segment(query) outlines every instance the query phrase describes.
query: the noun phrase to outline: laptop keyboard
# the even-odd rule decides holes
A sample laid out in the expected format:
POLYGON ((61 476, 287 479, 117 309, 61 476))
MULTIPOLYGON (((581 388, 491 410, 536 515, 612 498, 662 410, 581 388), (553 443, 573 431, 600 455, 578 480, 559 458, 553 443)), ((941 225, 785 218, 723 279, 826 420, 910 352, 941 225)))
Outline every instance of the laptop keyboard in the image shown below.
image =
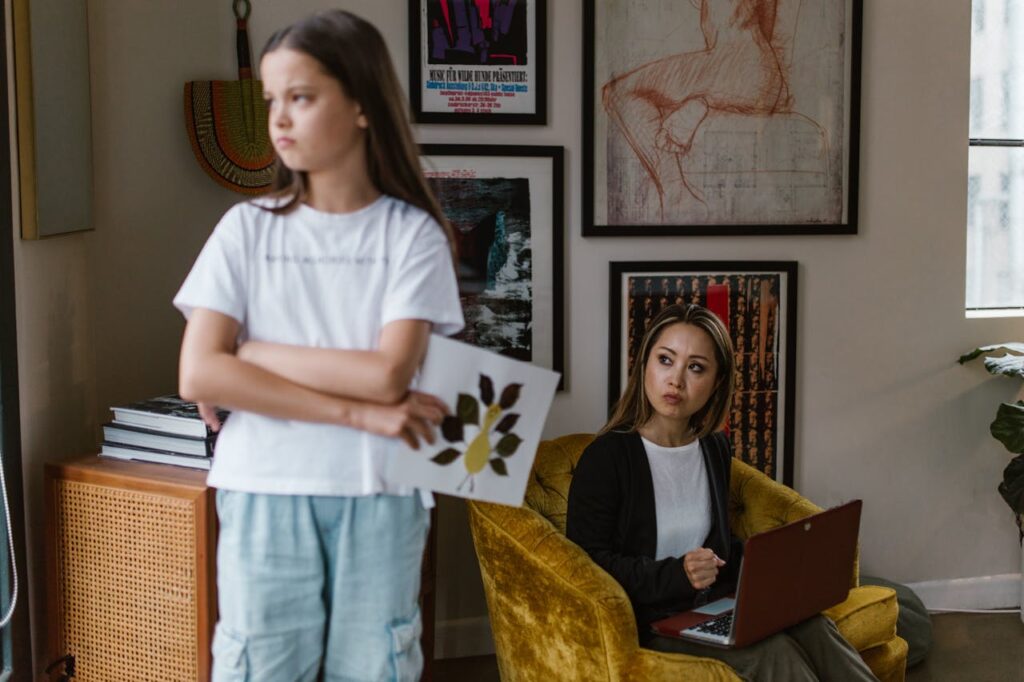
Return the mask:
POLYGON ((727 638, 731 631, 733 619, 733 611, 727 613, 689 628, 689 630, 715 635, 727 638))

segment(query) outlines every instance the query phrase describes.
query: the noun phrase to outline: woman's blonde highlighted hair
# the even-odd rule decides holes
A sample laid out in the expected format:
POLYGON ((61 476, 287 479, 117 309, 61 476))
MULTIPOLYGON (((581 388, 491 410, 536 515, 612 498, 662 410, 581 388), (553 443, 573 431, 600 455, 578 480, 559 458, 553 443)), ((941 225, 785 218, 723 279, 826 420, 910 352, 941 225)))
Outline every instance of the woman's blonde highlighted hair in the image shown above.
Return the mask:
POLYGON ((651 350, 665 328, 678 323, 690 324, 706 332, 713 342, 717 364, 717 372, 714 392, 706 404, 690 418, 690 427, 696 438, 703 438, 718 430, 724 423, 731 405, 733 392, 735 365, 733 345, 727 329, 719 317, 706 308, 698 305, 676 305, 667 306, 653 319, 645 333, 639 350, 630 372, 625 390, 613 408, 612 415, 598 434, 603 434, 610 431, 636 431, 648 422, 654 414, 654 409, 645 393, 644 384, 645 372, 651 350))

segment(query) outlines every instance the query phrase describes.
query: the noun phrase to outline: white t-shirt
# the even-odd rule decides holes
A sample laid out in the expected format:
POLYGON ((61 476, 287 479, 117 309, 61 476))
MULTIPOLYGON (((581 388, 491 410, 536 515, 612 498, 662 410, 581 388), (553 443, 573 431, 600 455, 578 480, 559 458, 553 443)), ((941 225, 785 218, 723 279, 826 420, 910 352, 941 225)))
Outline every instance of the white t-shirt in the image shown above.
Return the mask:
POLYGON ((659 560, 671 557, 682 557, 689 551, 702 547, 710 531, 711 517, 710 483, 707 476, 703 455, 698 440, 680 447, 663 447, 642 438, 642 442, 648 457, 653 481, 657 532, 655 559, 659 560))
MULTIPOLYGON (((226 314, 241 323, 240 339, 325 348, 371 350, 377 347, 382 326, 398 319, 420 319, 432 322, 434 332, 450 336, 464 324, 448 243, 441 228, 429 214, 393 197, 381 196, 371 205, 346 214, 323 213, 303 204, 287 215, 276 215, 251 202, 239 203, 225 214, 202 250, 173 302, 187 318, 196 307, 226 314)), ((208 484, 215 487, 255 493, 353 496, 379 493, 410 494, 410 489, 389 483, 382 477, 399 441, 346 427, 282 419, 236 410, 231 414, 218 437, 208 484)))

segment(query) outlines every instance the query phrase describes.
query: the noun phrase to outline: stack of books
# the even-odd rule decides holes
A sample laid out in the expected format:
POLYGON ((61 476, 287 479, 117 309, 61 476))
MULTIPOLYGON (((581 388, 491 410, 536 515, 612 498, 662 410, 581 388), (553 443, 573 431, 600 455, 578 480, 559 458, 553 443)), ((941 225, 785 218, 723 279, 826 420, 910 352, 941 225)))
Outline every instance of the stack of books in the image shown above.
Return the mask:
MULTIPOLYGON (((197 404, 183 400, 179 395, 167 395, 122 406, 111 407, 115 419, 103 426, 102 455, 116 458, 170 464, 202 469, 210 469, 216 435, 201 419, 197 404)), ((228 415, 227 411, 219 410, 218 416, 222 424, 228 415)))

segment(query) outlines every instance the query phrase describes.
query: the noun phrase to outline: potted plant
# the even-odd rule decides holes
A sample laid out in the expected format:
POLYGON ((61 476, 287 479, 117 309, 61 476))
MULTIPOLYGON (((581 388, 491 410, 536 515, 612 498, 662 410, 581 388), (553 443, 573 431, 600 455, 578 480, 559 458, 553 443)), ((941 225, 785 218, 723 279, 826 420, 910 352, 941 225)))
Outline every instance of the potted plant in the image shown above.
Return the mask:
MULTIPOLYGON (((995 419, 990 426, 990 433, 1015 455, 1004 470, 1003 480, 998 487, 999 492, 1015 514, 1022 541, 1024 541, 1024 461, 1024 399, 1011 403, 1003 403, 999 405, 995 419)), ((991 374, 1020 378, 1024 379, 1024 343, 1013 342, 979 347, 959 358, 958 363, 963 364, 984 354, 988 354, 984 359, 984 365, 991 374)))
MULTIPOLYGON (((1022 571, 1024 571, 1024 399, 1000 404, 995 418, 990 427, 990 433, 1015 455, 1004 469, 1002 481, 997 490, 1015 514, 1019 532, 1019 539, 1022 543, 1022 571)), ((984 364, 990 374, 1024 378, 1024 343, 1011 342, 980 347, 960 357, 958 363, 963 364, 985 353, 984 364)), ((1021 597, 1024 604, 1024 580, 1022 580, 1021 597)), ((1024 609, 1022 609, 1022 620, 1024 620, 1024 609)))

